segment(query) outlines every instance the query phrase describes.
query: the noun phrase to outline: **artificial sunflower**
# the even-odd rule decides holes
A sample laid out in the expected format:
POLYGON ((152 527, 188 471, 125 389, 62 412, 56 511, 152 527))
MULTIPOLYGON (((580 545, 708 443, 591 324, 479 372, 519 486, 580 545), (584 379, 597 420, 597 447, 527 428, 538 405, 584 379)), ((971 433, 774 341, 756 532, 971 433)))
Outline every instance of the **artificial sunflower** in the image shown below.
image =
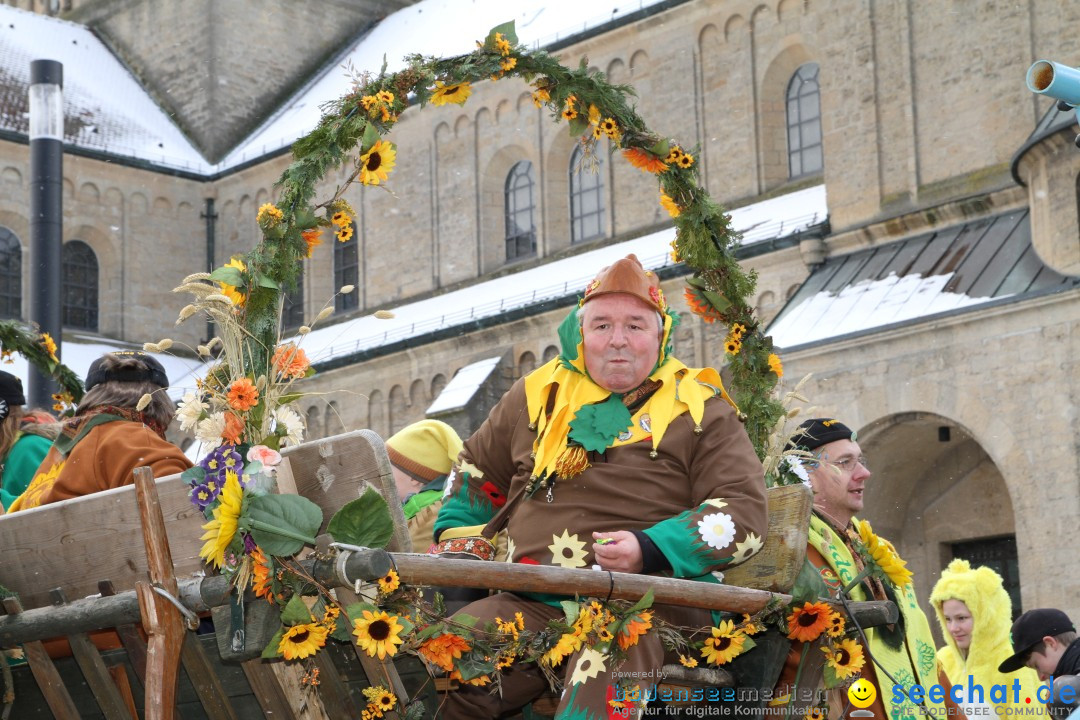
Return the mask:
POLYGON ((705 639, 701 652, 702 657, 709 662, 716 665, 722 665, 728 663, 742 652, 746 637, 743 633, 735 629, 732 620, 721 621, 719 626, 712 628, 712 637, 705 639))
POLYGON ((743 614, 743 622, 740 627, 740 630, 747 635, 754 635, 761 632, 765 629, 763 625, 754 621, 749 614, 743 614))
POLYGON ((519 637, 519 629, 517 625, 513 620, 507 621, 502 620, 501 617, 496 617, 495 622, 499 632, 503 633, 510 636, 516 641, 519 637))
POLYGON ((350 240, 355 232, 351 224, 346 226, 339 227, 335 234, 338 241, 344 243, 350 240))
POLYGON ((448 672, 452 669, 454 660, 460 658, 464 652, 471 650, 471 646, 462 636, 451 633, 445 633, 436 637, 431 638, 423 643, 418 649, 418 654, 424 659, 448 672))
POLYGON ((258 404, 259 398, 259 394, 258 390, 249 378, 244 377, 235 381, 230 385, 227 395, 229 406, 235 410, 242 411, 246 411, 258 404))
POLYGON ((660 194, 660 204, 668 213, 673 218, 677 217, 681 214, 681 210, 676 202, 669 196, 665 193, 660 194))
POLYGON ((395 146, 387 141, 379 140, 360 159, 361 168, 359 179, 363 185, 379 185, 381 181, 387 180, 389 171, 394 168, 396 155, 395 146))
POLYGON ((779 356, 774 353, 770 353, 767 359, 770 371, 774 373, 778 378, 782 378, 783 374, 783 366, 779 356))
POLYGON ((694 158, 691 154, 687 153, 683 153, 676 162, 680 168, 687 169, 691 167, 694 162, 694 158))
POLYGON ((486 674, 467 680, 464 680, 459 670, 456 668, 450 672, 449 679, 458 681, 459 683, 481 687, 490 684, 491 680, 490 676, 486 674))
POLYGON ((737 340, 729 339, 725 341, 724 346, 725 353, 731 355, 737 354, 741 348, 741 343, 737 340))
POLYGON ((616 122, 613 118, 605 118, 600 124, 599 126, 602 132, 611 139, 618 140, 620 134, 618 126, 616 122))
POLYGON ((238 528, 238 521, 242 510, 243 492, 235 473, 231 472, 226 474, 224 487, 219 497, 221 503, 213 510, 213 519, 203 526, 205 533, 200 539, 206 541, 200 552, 200 557, 220 569, 224 564, 224 553, 233 540, 238 528))
POLYGON ((676 164, 684 154, 682 150, 678 145, 673 145, 670 149, 667 157, 665 161, 669 164, 676 164))
POLYGON ((573 106, 568 104, 566 108, 563 110, 562 115, 563 118, 568 121, 576 119, 578 114, 577 110, 573 106))
POLYGON ((368 655, 373 657, 377 655, 381 659, 394 655, 397 651, 397 646, 403 642, 400 634, 404 627, 397 622, 398 616, 392 616, 383 610, 375 613, 364 609, 362 619, 355 620, 353 633, 359 646, 366 651, 368 655))
POLYGON ((343 227, 351 224, 351 219, 349 215, 343 211, 339 211, 334 213, 331 219, 331 223, 336 226, 343 227))
POLYGON ((664 161, 664 160, 641 148, 631 147, 623 150, 623 155, 634 167, 651 173, 658 174, 668 169, 668 165, 664 161))
POLYGON ((306 257, 310 258, 313 256, 314 248, 321 244, 321 228, 313 228, 308 230, 302 231, 301 235, 307 247, 306 257))
POLYGON ((827 664, 835 670, 838 679, 843 680, 859 672, 865 664, 865 659, 862 648, 854 639, 849 638, 834 646, 821 648, 826 656, 827 664))
MULTIPOLYGON (((246 297, 244 293, 237 287, 221 282, 219 285, 223 295, 229 298, 232 304, 239 307, 244 304, 246 297)), ((241 259, 234 257, 224 266, 238 269, 242 273, 246 271, 246 267, 241 259)))
POLYGON ((730 331, 732 335, 736 338, 742 338, 745 334, 747 330, 746 326, 741 323, 736 322, 731 325, 730 331))
POLYGON ((860 537, 873 559, 896 587, 903 587, 910 583, 912 573, 906 567, 906 562, 899 557, 891 543, 875 535, 868 521, 856 521, 860 537))
POLYGON ((390 570, 387 575, 378 579, 379 592, 383 594, 389 594, 397 590, 400 585, 400 580, 398 575, 395 570, 390 570))
POLYGON ((431 97, 431 103, 436 106, 440 106, 450 103, 463 105, 471 94, 472 90, 469 82, 464 82, 451 85, 446 85, 440 81, 436 81, 434 90, 431 97))
POLYGON ((652 612, 647 610, 631 617, 622 628, 617 636, 617 642, 620 648, 625 650, 637 643, 639 638, 647 632, 652 626, 652 612))
POLYGON ((795 608, 791 615, 787 618, 789 629, 788 637, 794 640, 809 642, 816 640, 828 627, 830 622, 829 618, 834 613, 826 603, 812 603, 806 602, 802 608, 795 608))
POLYGON ((503 71, 507 72, 511 70, 515 67, 517 63, 517 59, 508 57, 500 61, 500 66, 503 71))
POLYGON ((396 696, 386 688, 382 686, 375 686, 364 689, 362 693, 369 702, 369 706, 381 712, 376 716, 381 718, 382 714, 394 708, 398 702, 396 696))
POLYGON ((43 333, 41 337, 41 343, 52 361, 59 362, 59 361, 56 355, 57 347, 56 343, 49 333, 43 333))
POLYGON ((559 639, 556 644, 543 654, 540 660, 540 664, 544 664, 550 667, 554 667, 560 664, 564 658, 572 654, 581 648, 582 644, 582 638, 574 633, 565 633, 559 639))
POLYGON ((682 665, 688 668, 692 668, 697 667, 698 661, 694 658, 679 654, 679 660, 682 665))
POLYGON ((827 629, 827 633, 829 637, 836 638, 843 636, 845 629, 845 622, 844 617, 840 613, 834 612, 829 618, 829 625, 827 629))
POLYGON ((268 559, 258 546, 249 554, 252 560, 252 589, 256 597, 266 597, 268 602, 273 602, 273 594, 271 584, 271 567, 268 559))
POLYGON ((283 212, 272 203, 267 203, 260 206, 257 213, 257 223, 264 224, 275 225, 283 219, 283 212))
POLYGON ((390 104, 394 102, 394 94, 386 90, 382 90, 377 93, 377 99, 383 103, 390 104))
POLYGON ((283 635, 278 647, 278 652, 284 656, 286 660, 301 659, 314 655, 319 649, 325 645, 329 629, 317 623, 309 623, 294 626, 288 629, 283 635))
POLYGON ((508 55, 511 51, 511 43, 500 33, 495 33, 494 38, 496 49, 504 56, 508 55))
POLYGON ((550 94, 545 88, 539 88, 532 93, 532 99, 535 107, 539 108, 544 104, 550 101, 550 94))

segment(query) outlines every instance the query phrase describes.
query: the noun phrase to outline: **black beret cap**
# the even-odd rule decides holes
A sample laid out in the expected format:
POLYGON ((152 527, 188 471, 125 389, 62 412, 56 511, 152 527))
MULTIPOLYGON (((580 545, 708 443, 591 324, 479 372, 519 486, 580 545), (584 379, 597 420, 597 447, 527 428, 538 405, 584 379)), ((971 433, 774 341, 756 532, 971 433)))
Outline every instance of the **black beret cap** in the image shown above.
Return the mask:
POLYGON ((107 354, 122 358, 136 358, 146 366, 147 370, 135 369, 122 369, 106 370, 105 365, 106 356, 99 358, 93 362, 89 369, 85 382, 85 390, 88 391, 98 384, 111 381, 136 383, 148 382, 161 387, 168 387, 169 383, 165 369, 155 358, 141 351, 115 351, 107 354))
POLYGON ((827 418, 813 418, 803 422, 795 432, 788 444, 790 448, 800 448, 807 451, 812 451, 826 444, 839 440, 855 440, 856 433, 838 420, 827 418))
POLYGON ((12 407, 25 405, 26 401, 21 380, 16 376, 8 372, 0 371, 0 399, 4 400, 8 406, 12 407))

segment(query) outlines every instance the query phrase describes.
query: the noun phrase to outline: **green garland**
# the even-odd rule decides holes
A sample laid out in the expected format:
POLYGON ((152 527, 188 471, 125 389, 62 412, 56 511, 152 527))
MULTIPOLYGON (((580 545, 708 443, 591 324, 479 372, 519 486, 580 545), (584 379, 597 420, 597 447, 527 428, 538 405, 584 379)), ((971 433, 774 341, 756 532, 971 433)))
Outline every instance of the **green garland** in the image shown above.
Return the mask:
POLYGON ((278 180, 279 204, 262 206, 258 218, 264 241, 245 257, 245 270, 212 276, 244 294, 243 323, 250 334, 245 351, 254 368, 266 367, 266 355, 275 344, 282 289, 295 286, 300 260, 310 253, 305 236, 330 228, 340 240, 351 238, 354 213, 342 196, 351 183, 379 184, 393 166, 396 148, 384 139, 407 107, 466 102, 474 82, 518 76, 533 85, 535 105, 549 107, 554 120, 566 119, 571 134, 580 137, 588 155, 605 136, 638 168, 657 175, 661 203, 673 217, 677 231, 673 254, 695 272, 687 296, 692 308, 706 320, 744 328, 735 352, 729 352, 734 395, 759 456, 764 456, 768 434, 784 411, 772 394, 781 371, 769 338, 763 337, 748 300, 756 286, 756 273, 742 270, 733 255, 739 241, 728 216, 701 185, 694 152, 650 130, 632 106, 633 88, 609 83, 601 72, 590 71, 585 60, 576 68, 567 68, 545 51, 530 51, 518 44, 513 22, 494 28, 473 53, 445 59, 409 56, 404 71, 359 77, 354 90, 327 105, 317 128, 293 144, 293 161, 278 180), (348 160, 355 169, 330 200, 314 204, 316 183, 348 160))
POLYGON ((68 397, 56 398, 58 405, 76 403, 82 398, 84 392, 82 381, 75 372, 60 362, 55 354, 56 349, 55 342, 47 333, 41 334, 18 321, 0 321, 0 351, 6 357, 15 352, 26 358, 29 363, 43 374, 53 379, 68 397))

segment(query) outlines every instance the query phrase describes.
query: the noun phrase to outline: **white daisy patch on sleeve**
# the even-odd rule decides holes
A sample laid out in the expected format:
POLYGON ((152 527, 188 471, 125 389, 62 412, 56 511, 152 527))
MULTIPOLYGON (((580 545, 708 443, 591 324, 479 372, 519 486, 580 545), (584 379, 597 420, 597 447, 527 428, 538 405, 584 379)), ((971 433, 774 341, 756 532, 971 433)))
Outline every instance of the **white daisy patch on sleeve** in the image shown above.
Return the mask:
POLYGON ((715 549, 721 550, 729 546, 735 537, 735 525, 730 515, 722 512, 706 515, 698 524, 698 530, 702 540, 715 549))

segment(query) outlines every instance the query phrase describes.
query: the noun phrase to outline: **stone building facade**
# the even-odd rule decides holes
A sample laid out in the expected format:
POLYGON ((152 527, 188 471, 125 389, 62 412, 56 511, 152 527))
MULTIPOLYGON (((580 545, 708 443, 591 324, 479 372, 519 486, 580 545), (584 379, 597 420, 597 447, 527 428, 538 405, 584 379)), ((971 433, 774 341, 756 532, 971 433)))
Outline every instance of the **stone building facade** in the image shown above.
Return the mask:
MULTIPOLYGON (((755 304, 764 323, 773 319, 822 261, 1026 207, 1038 261, 1065 277, 1080 275, 1080 224, 1077 201, 1080 154, 1072 145, 1075 122, 1062 122, 1043 135, 1031 135, 1049 106, 1023 86, 1024 71, 1038 57, 1075 63, 1080 6, 1070 3, 916 3, 863 3, 856 0, 668 1, 630 18, 590 30, 550 48, 569 66, 581 61, 638 90, 638 110, 653 129, 697 146, 702 180, 714 197, 733 208, 824 182, 828 195, 829 231, 744 260, 760 274, 755 304), (792 122, 791 101, 802 86, 816 91, 818 106, 800 105, 803 122, 792 122)), ((1024 608, 1056 606, 1080 616, 1080 563, 1068 540, 1080 520, 1079 290, 1072 286, 1050 293, 1022 296, 782 349, 787 383, 812 373, 804 392, 815 406, 855 427, 872 465, 866 516, 908 559, 923 598, 950 557, 964 554, 1000 567, 1024 608)), ((358 212, 355 251, 325 241, 304 264, 302 317, 311 318, 354 272, 358 293, 338 305, 340 322, 668 227, 653 179, 605 153, 597 175, 575 173, 573 138, 530 100, 526 84, 507 80, 478 85, 467 105, 407 111, 393 132, 399 158, 388 188, 355 188, 346 195, 358 212), (527 161, 534 246, 507 245, 507 182, 520 176, 527 161), (584 191, 591 192, 588 223, 571 208, 584 191)), ((255 209, 274 198, 274 182, 289 162, 280 152, 237 168, 202 177, 113 158, 71 156, 65 167, 65 239, 82 239, 98 255, 101 334, 124 340, 155 340, 165 335, 192 345, 204 338, 201 326, 171 326, 183 301, 168 292, 185 273, 206 267, 206 199, 214 199, 214 263, 251 249, 258 240, 255 209)), ((458 368, 485 357, 506 356, 497 371, 509 382, 550 358, 566 306, 544 308, 449 337, 416 338, 408 346, 334 359, 309 383, 315 399, 303 406, 314 436, 369 426, 384 436, 419 418, 458 368)), ((27 148, 15 138, 0 139, 0 223, 28 247, 27 148)), ((690 319, 678 331, 675 352, 689 364, 722 364, 721 330, 690 319)), ((682 278, 664 280, 668 298, 681 298, 682 278)), ((328 194, 347 174, 344 168, 322 184, 328 194)), ((109 15, 113 32, 126 26, 122 16, 109 15)))

